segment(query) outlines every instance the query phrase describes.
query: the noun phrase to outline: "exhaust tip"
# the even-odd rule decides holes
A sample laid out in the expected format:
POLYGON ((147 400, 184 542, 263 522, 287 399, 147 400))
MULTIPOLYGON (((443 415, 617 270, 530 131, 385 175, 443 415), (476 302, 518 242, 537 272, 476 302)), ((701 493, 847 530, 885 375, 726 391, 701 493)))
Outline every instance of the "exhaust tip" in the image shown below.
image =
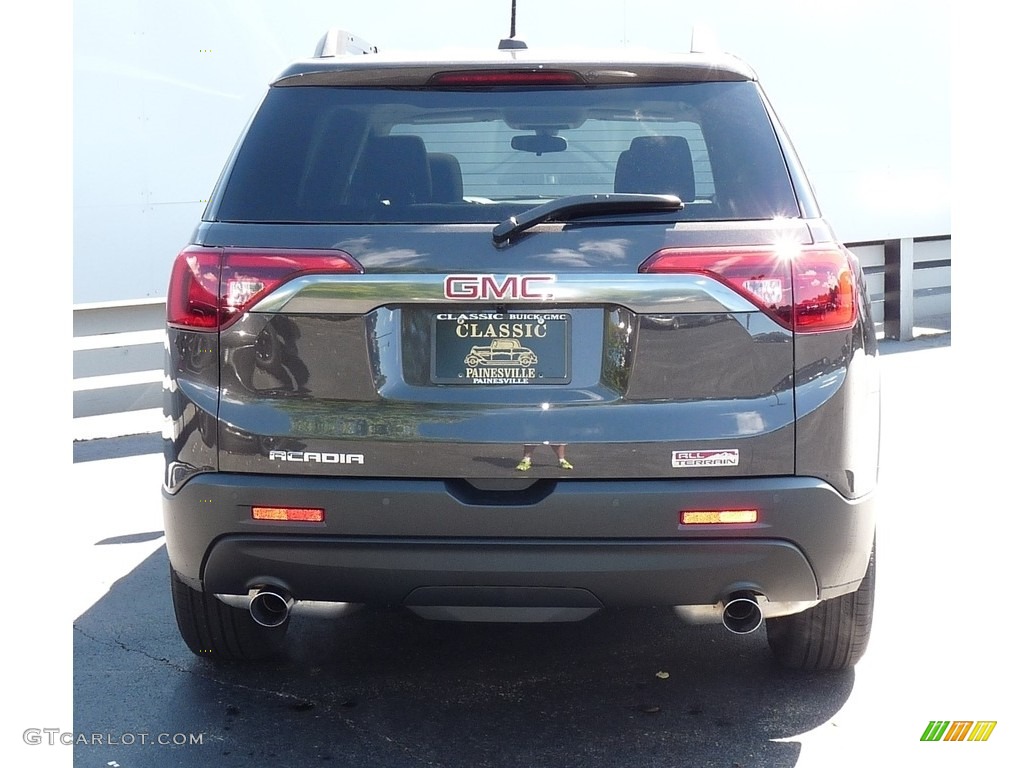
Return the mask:
POLYGON ((732 594, 725 604, 722 616, 722 621, 726 629, 736 634, 748 634, 757 630, 762 623, 763 615, 755 593, 745 592, 732 594))
POLYGON ((286 593, 276 591, 266 588, 258 588, 252 595, 249 604, 249 612, 254 621, 264 627, 276 627, 282 625, 287 619, 294 603, 293 598, 286 593))

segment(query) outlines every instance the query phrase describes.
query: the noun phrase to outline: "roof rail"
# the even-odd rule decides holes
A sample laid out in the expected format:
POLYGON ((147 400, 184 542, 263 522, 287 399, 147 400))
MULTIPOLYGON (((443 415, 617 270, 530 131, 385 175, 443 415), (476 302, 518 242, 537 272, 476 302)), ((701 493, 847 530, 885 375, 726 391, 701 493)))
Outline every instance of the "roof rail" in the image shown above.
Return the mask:
POLYGON ((314 54, 316 58, 332 57, 341 55, 352 54, 359 55, 379 52, 377 48, 366 41, 344 30, 336 28, 330 28, 317 44, 314 54))

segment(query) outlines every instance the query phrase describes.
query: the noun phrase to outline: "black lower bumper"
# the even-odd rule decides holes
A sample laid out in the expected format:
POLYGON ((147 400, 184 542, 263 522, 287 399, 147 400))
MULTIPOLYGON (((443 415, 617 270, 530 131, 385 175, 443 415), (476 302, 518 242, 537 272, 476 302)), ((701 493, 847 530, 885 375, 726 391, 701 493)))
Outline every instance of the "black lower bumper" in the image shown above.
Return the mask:
POLYGON ((214 473, 196 476, 175 494, 164 494, 165 526, 170 563, 186 582, 214 593, 243 594, 256 585, 272 585, 288 590, 296 599, 419 605, 555 604, 579 606, 710 605, 739 590, 753 590, 776 602, 825 599, 856 589, 866 567, 875 529, 872 497, 848 501, 821 480, 793 477, 648 481, 563 481, 517 493, 475 493, 458 484, 441 481, 290 477, 214 473), (681 526, 680 510, 758 509, 758 523, 731 526, 681 526), (321 507, 327 512, 324 523, 283 523, 252 520, 252 506, 321 507))

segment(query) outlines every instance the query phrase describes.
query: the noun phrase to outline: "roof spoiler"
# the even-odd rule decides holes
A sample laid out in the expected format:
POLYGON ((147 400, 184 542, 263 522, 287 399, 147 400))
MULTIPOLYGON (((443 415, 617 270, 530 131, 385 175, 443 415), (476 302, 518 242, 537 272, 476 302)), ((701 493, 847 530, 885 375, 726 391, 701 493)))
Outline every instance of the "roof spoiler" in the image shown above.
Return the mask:
POLYGON ((327 31, 317 44, 314 54, 315 58, 333 57, 343 55, 358 55, 378 53, 377 47, 345 30, 334 28, 327 31))

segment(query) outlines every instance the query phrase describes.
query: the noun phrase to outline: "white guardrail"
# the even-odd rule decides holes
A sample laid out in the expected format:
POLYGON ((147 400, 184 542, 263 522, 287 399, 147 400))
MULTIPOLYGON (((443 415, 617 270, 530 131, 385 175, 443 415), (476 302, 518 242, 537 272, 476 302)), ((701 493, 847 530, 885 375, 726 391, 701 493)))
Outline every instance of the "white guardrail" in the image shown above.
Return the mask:
MULTIPOLYGON (((74 440, 82 440, 159 432, 162 424, 161 400, 162 396, 165 310, 163 298, 132 301, 75 305, 73 309, 74 440)), ((951 239, 950 235, 850 243, 850 248, 858 255, 866 271, 877 334, 886 338, 908 340, 935 319, 942 330, 948 330, 951 294, 951 239)))

